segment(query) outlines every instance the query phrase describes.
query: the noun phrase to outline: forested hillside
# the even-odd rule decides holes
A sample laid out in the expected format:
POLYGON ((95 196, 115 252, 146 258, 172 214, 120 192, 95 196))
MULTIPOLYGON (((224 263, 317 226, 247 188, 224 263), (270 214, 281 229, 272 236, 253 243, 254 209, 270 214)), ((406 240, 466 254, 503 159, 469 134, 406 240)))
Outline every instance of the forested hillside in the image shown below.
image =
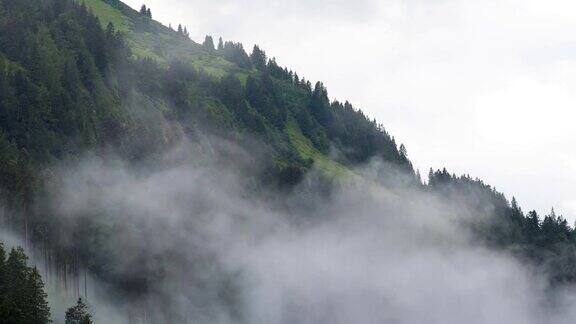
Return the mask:
POLYGON ((411 168, 406 156, 398 150, 394 141, 380 126, 347 103, 330 102, 326 90, 320 82, 314 85, 266 58, 265 53, 256 47, 250 57, 239 44, 227 42, 215 49, 209 37, 203 46, 194 43, 183 34, 163 26, 117 1, 24 1, 3 1, 0 10, 1 73, 0 86, 2 105, 2 163, 3 185, 12 196, 6 200, 13 204, 25 205, 35 187, 35 174, 42 165, 74 155, 89 149, 112 147, 120 154, 134 159, 154 153, 177 140, 180 131, 197 139, 197 132, 213 132, 241 143, 250 137, 258 138, 268 147, 273 169, 292 181, 315 162, 329 174, 377 156, 393 163, 411 168))
POLYGON ((330 102, 325 87, 319 82, 314 85, 268 58, 257 46, 249 56, 240 44, 220 41, 216 47, 209 36, 201 46, 189 39, 183 29, 171 30, 117 1, 27 0, 1 0, 0 5, 0 84, 0 186, 2 190, 2 226, 22 235, 24 242, 43 256, 49 280, 73 280, 63 286, 78 287, 80 265, 88 266, 102 277, 130 288, 145 282, 126 283, 121 274, 111 273, 95 260, 105 258, 105 252, 87 244, 92 238, 71 246, 63 233, 64 226, 57 217, 38 205, 46 193, 45 182, 51 180, 51 167, 61 161, 77 159, 87 152, 111 153, 136 163, 153 160, 186 138, 202 148, 203 159, 225 154, 212 139, 216 136, 252 151, 255 161, 262 166, 255 179, 261 186, 284 187, 297 185, 312 166, 321 170, 324 178, 336 180, 354 176, 349 167, 378 157, 412 173, 410 162, 383 128, 347 103, 330 102))
MULTIPOLYGON (((195 161, 220 161, 219 166, 237 166, 250 176, 245 195, 273 191, 293 195, 292 189, 313 187, 316 181, 328 192, 358 177, 374 176, 370 181, 394 188, 422 192, 465 206, 481 216, 466 225, 481 244, 509 252, 545 273, 553 285, 570 284, 576 280, 576 234, 563 218, 552 213, 541 220, 535 212, 524 214, 518 205, 479 180, 431 170, 426 185, 422 182, 409 161, 406 150, 381 125, 347 102, 330 101, 327 90, 320 81, 314 84, 281 65, 256 46, 248 54, 241 44, 207 37, 201 45, 192 41, 184 27, 166 27, 153 20, 153 7, 135 11, 117 0, 0 0, 0 227, 20 235, 31 252, 43 262, 45 279, 80 295, 80 272, 85 270, 134 300, 153 292, 154 282, 170 274, 175 264, 186 270, 205 267, 209 256, 199 256, 201 266, 178 261, 178 254, 168 248, 152 257, 136 255, 129 265, 139 265, 142 269, 119 269, 113 265, 120 257, 120 248, 105 244, 117 234, 139 225, 95 209, 81 215, 73 226, 48 203, 54 183, 63 183, 61 163, 78 164, 87 153, 102 157, 111 155, 132 165, 161 168, 165 154, 182 145, 194 148, 195 161), (231 145, 249 153, 241 163, 230 152, 231 145), (363 173, 361 168, 375 161, 379 161, 376 173, 363 173)), ((231 304, 230 313, 236 315, 234 274, 222 273, 215 299, 224 299, 231 304)), ((168 295, 164 297, 165 321, 184 322, 185 318, 168 295)), ((42 288, 38 270, 27 269, 36 290, 42 288)), ((14 250, 8 259, 26 263, 21 250, 14 250)), ((49 311, 42 308, 42 318, 28 323, 44 323, 49 311)), ((134 306, 136 314, 147 308, 146 303, 134 306)), ((146 249, 146 244, 142 244, 123 248, 146 249)), ((4 260, 0 253, 0 272, 4 260)))

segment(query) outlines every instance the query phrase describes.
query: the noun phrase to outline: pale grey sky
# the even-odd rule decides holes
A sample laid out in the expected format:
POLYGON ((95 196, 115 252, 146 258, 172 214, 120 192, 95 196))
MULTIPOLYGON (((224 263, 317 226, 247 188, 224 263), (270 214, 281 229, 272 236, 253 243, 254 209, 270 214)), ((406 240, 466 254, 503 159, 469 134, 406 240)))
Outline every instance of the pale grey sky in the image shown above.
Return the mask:
POLYGON ((321 80, 327 85, 331 98, 349 101, 383 124, 399 143, 404 143, 414 164, 425 175, 430 167, 446 167, 452 172, 476 176, 495 186, 509 197, 515 195, 525 210, 536 209, 543 214, 552 207, 572 221, 576 218, 576 90, 576 2, 569 0, 358 0, 354 1, 340 0, 127 0, 129 4, 137 8, 144 2, 152 9, 154 17, 164 23, 187 25, 193 39, 201 42, 206 34, 242 42, 250 49, 255 42, 280 62, 312 81, 321 80))

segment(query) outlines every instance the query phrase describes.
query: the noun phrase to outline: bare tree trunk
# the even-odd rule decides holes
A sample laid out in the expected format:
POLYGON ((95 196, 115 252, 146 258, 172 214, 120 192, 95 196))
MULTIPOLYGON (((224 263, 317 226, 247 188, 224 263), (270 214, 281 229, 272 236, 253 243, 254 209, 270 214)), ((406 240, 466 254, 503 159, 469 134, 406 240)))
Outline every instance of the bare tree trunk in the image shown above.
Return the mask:
POLYGON ((86 301, 88 300, 87 291, 87 270, 88 269, 84 268, 84 296, 86 301))

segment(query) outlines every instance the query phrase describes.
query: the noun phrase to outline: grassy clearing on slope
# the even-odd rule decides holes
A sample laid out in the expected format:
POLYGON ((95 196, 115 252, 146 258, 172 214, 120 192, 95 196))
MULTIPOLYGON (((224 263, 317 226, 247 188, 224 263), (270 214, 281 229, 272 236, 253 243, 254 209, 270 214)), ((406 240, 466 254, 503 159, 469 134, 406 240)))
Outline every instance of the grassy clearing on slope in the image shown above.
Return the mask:
POLYGON ((235 74, 244 85, 251 71, 245 70, 222 58, 207 52, 198 44, 178 34, 174 31, 156 21, 152 21, 149 30, 136 31, 134 19, 139 19, 139 14, 128 7, 124 6, 119 9, 101 0, 77 0, 86 5, 100 20, 104 28, 111 22, 116 29, 124 33, 135 57, 139 59, 149 58, 154 60, 164 67, 173 60, 181 60, 188 63, 195 68, 200 69, 215 77, 223 77, 230 73, 235 74))
POLYGON ((80 3, 84 3, 93 13, 95 15, 99 18, 101 23, 104 29, 110 22, 114 25, 116 29, 124 33, 130 32, 133 28, 133 24, 131 20, 120 12, 119 10, 100 0, 79 0, 80 3))
POLYGON ((330 159, 316 149, 308 138, 304 136, 295 121, 292 120, 288 122, 286 130, 291 143, 303 159, 312 159, 314 162, 314 166, 330 177, 335 177, 339 179, 349 179, 355 176, 353 172, 344 166, 330 159))

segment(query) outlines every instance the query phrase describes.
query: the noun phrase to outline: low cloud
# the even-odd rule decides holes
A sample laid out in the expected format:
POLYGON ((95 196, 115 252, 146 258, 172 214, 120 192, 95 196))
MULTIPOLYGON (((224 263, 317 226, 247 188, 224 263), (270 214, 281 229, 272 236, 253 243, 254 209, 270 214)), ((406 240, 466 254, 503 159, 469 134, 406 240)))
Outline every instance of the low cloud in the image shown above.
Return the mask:
MULTIPOLYGON (((476 244, 462 224, 477 215, 460 205, 455 205, 423 192, 400 187, 389 188, 374 180, 358 181, 341 186, 328 197, 307 186, 312 180, 307 180, 291 194, 262 193, 250 185, 251 179, 231 168, 213 167, 211 162, 193 159, 152 167, 135 167, 118 159, 89 157, 59 171, 63 181, 53 184, 51 204, 53 212, 62 216, 68 233, 76 231, 88 222, 106 227, 107 231, 90 234, 106 236, 95 244, 106 255, 108 279, 139 294, 125 295, 97 281, 91 284, 110 294, 102 309, 95 301, 96 318, 99 322, 121 323, 127 319, 110 318, 106 314, 130 314, 132 321, 160 323, 461 323, 569 323, 575 318, 569 311, 574 301, 572 292, 550 295, 545 278, 506 253, 491 250, 476 244), (110 303, 118 307, 110 311, 110 303)), ((368 174, 377 163, 357 172, 368 174)))

